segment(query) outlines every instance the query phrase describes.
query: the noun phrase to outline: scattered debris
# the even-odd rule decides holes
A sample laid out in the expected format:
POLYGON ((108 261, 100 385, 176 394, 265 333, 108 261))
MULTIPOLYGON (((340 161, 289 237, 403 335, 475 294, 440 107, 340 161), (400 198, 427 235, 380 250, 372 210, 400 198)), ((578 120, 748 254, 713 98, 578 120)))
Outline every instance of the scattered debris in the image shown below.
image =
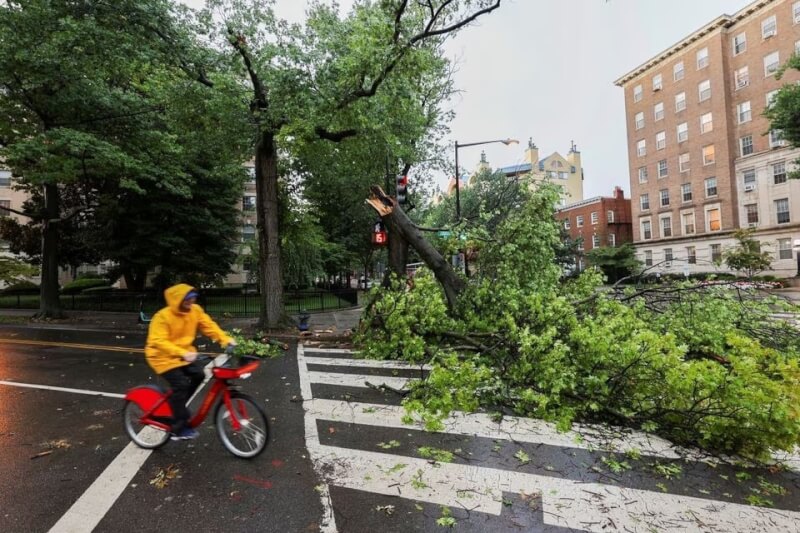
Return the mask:
POLYGON ((382 449, 390 449, 400 447, 400 442, 396 440, 390 440, 388 443, 380 442, 376 445, 382 449))
POLYGON ((167 469, 159 469, 154 478, 150 480, 150 484, 155 486, 156 488, 161 489, 165 488, 170 481, 174 479, 179 475, 180 471, 175 465, 171 464, 165 468, 167 469))
POLYGON ((375 507, 376 511, 383 512, 388 516, 392 516, 394 514, 395 510, 395 506, 391 505, 387 505, 381 506, 380 505, 375 507))
POLYGON ((51 450, 46 451, 40 452, 30 457, 30 459, 36 459, 40 457, 46 456, 51 454, 54 452, 51 450))
POLYGON ((48 441, 45 446, 50 449, 69 449, 72 445, 65 439, 59 439, 57 440, 48 441))

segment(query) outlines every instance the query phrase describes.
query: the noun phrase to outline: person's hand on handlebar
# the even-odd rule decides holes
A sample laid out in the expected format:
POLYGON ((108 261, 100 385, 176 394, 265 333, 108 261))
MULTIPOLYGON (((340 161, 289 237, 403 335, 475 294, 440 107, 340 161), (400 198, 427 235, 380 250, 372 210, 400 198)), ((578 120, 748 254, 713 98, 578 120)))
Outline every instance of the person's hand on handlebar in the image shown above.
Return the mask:
POLYGON ((228 355, 233 354, 234 351, 237 344, 235 340, 231 339, 227 345, 225 351, 225 353, 230 354, 228 355))
POLYGON ((198 355, 196 352, 186 352, 182 357, 182 359, 190 363, 194 362, 197 359, 198 355))

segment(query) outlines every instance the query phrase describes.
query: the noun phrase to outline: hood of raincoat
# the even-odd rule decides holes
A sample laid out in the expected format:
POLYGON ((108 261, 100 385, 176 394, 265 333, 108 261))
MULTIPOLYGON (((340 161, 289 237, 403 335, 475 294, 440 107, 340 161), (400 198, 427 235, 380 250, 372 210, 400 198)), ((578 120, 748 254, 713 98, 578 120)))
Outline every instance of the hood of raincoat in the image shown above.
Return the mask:
POLYGON ((190 285, 181 283, 170 287, 164 291, 164 295, 167 306, 172 312, 179 314, 185 314, 186 312, 181 310, 180 306, 188 293, 196 290, 190 285))

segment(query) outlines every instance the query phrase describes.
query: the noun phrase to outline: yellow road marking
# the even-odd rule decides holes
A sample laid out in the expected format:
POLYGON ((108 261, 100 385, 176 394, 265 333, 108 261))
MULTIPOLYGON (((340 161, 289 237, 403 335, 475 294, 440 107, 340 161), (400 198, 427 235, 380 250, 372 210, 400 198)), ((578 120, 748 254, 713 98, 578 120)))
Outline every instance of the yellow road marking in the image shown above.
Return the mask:
MULTIPOLYGON (((32 340, 0 338, 0 344, 15 344, 20 345, 43 346, 93 350, 110 351, 130 353, 143 353, 144 349, 142 348, 87 344, 32 340)), ((197 353, 201 355, 217 356, 220 353, 202 352, 197 353)))

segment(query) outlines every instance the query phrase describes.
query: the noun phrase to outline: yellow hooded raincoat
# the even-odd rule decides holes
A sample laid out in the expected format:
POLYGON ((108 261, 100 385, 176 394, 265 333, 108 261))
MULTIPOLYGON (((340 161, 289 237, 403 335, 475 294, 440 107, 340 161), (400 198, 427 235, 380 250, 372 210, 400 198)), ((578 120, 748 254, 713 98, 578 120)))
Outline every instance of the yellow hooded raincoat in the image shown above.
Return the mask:
POLYGON ((188 352, 196 352, 193 344, 199 328, 202 333, 218 343, 222 346, 226 346, 231 340, 199 305, 194 304, 188 312, 181 311, 179 307, 186 295, 194 289, 188 284, 177 284, 165 290, 165 298, 167 306, 156 313, 151 320, 145 351, 146 357, 149 364, 157 374, 162 374, 170 370, 190 364, 181 357, 188 352))

